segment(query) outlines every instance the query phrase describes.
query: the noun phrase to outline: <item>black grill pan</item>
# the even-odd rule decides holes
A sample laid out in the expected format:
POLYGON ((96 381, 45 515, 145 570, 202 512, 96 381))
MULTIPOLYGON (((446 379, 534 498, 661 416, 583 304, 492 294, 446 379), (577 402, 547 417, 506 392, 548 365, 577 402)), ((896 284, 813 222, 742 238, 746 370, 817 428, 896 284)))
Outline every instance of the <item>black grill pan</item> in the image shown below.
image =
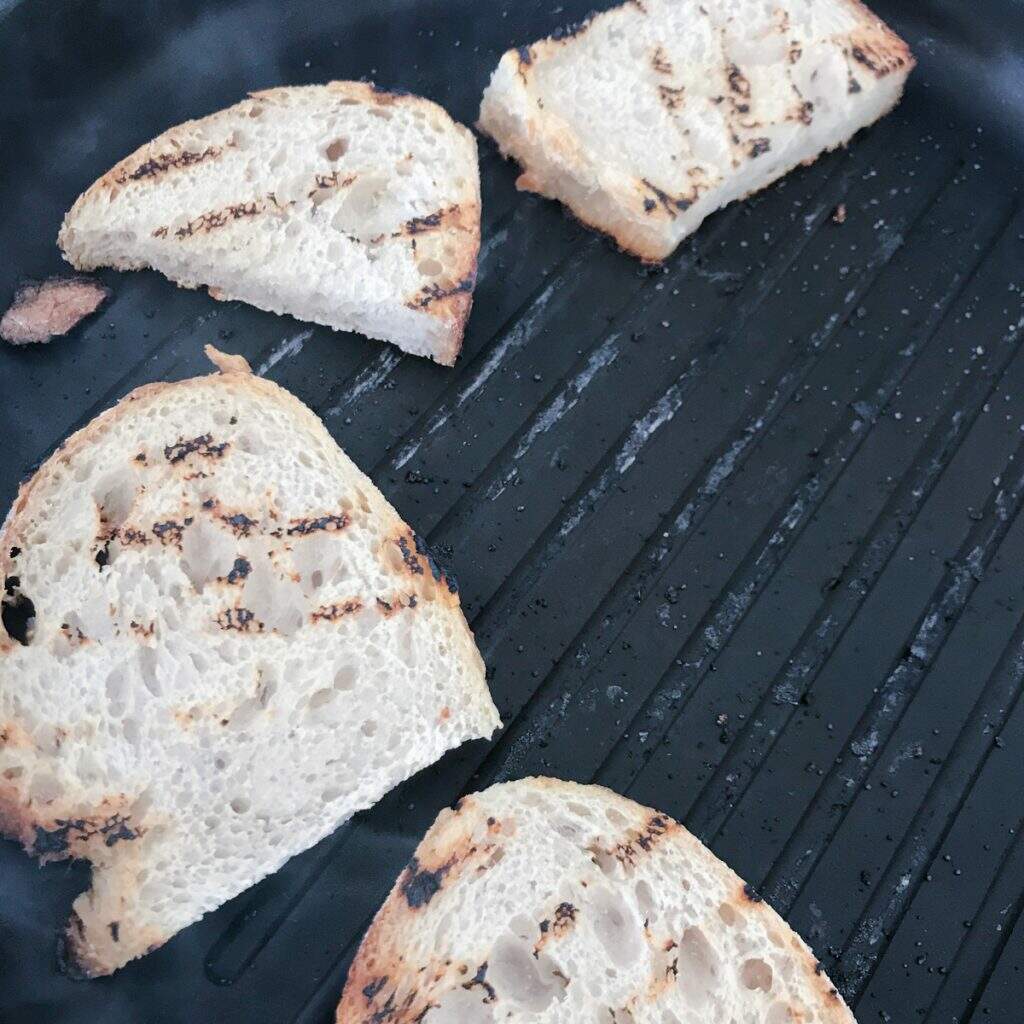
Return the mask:
MULTIPOLYGON (((1013 0, 892 0, 876 7, 910 42, 920 63, 899 110, 840 151, 715 216, 660 269, 644 269, 543 200, 514 192, 515 170, 481 142, 484 230, 480 278, 464 351, 454 371, 401 355, 394 349, 176 288, 153 273, 100 275, 115 291, 107 310, 51 346, 0 351, 0 504, 64 436, 140 383, 204 373, 203 342, 239 352, 314 408, 347 451, 458 573, 506 730, 451 754, 276 874, 112 978, 76 983, 58 972, 55 937, 88 874, 82 864, 39 867, 10 843, 0 843, 0 1020, 4 1023, 328 1022, 362 931, 435 813, 465 791, 533 772, 602 782, 678 817, 760 890, 809 941, 862 1022, 1019 1022, 1024 1001, 1024 615, 1020 568, 1024 561, 1024 224, 1019 185, 1024 167, 1024 10, 1013 0)), ((586 15, 587 4, 289 0, 78 2, 0 0, 0 300, 12 295, 18 279, 60 272, 54 240, 63 213, 81 190, 120 157, 168 126, 225 106, 256 87, 360 77, 425 94, 469 124, 499 53, 586 15)))

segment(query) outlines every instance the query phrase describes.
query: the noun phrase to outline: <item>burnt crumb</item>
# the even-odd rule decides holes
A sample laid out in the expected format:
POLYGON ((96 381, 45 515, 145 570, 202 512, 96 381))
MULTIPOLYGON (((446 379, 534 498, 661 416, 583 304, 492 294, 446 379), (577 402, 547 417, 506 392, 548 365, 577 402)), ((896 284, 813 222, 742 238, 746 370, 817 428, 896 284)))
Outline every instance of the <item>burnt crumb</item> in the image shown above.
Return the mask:
POLYGON ((798 44, 793 43, 790 48, 788 54, 788 59, 791 64, 795 64, 802 56, 802 49, 798 44))
POLYGON ((140 452, 134 457, 134 461, 142 463, 146 463, 146 456, 145 452, 140 452))
POLYGON ((372 1002, 376 996, 382 989, 388 980, 388 976, 385 975, 375 979, 362 988, 362 993, 367 1002, 372 1002))
POLYGON ((386 615, 393 611, 393 605, 387 601, 379 597, 375 599, 377 604, 383 611, 385 615, 386 615))
POLYGON ((421 869, 417 858, 414 856, 407 867, 402 881, 400 885, 400 890, 410 908, 415 909, 427 905, 441 888, 444 878, 452 866, 451 860, 434 871, 421 869))
POLYGON ((311 621, 333 621, 358 611, 363 607, 360 601, 354 599, 344 602, 321 606, 311 613, 311 621))
POLYGON ((6 594, 10 596, 14 594, 20 585, 20 577, 13 575, 5 578, 4 587, 6 594))
POLYGON ((349 517, 343 513, 339 515, 326 515, 314 518, 291 520, 292 525, 288 527, 286 532, 288 536, 305 535, 320 531, 334 532, 343 530, 349 524, 349 517))
POLYGON ((657 204, 654 200, 649 197, 645 197, 643 201, 643 205, 644 211, 648 213, 652 211, 656 208, 657 204))
POLYGON ((848 94, 856 94, 862 91, 862 88, 859 82, 854 76, 850 75, 848 78, 848 94))
POLYGON ((222 151, 219 147, 210 146, 201 152, 191 151, 185 151, 162 155, 146 160, 130 172, 123 170, 113 179, 119 184, 124 184, 130 181, 136 181, 157 176, 169 170, 194 165, 206 160, 218 157, 222 151))
POLYGON ((150 538, 143 532, 132 527, 125 527, 115 532, 114 537, 118 540, 122 547, 125 547, 133 545, 144 546, 150 543, 150 538))
POLYGON ((824 974, 825 968, 821 961, 816 961, 814 969, 816 975, 820 975, 824 974))
POLYGON ((754 903, 759 903, 763 901, 763 897, 748 883, 744 883, 742 891, 745 898, 754 903))
POLYGON ((223 630, 232 630, 240 632, 259 632, 263 630, 263 623, 256 620, 253 612, 243 607, 227 608, 219 613, 215 620, 217 626, 223 630))
POLYGON ((21 548, 16 546, 12 546, 9 551, 9 557, 12 559, 17 558, 21 553, 21 548))
POLYGON ((100 571, 109 564, 109 550, 110 538, 95 552, 94 560, 100 571))
POLYGON ((184 523, 179 523, 173 520, 169 520, 162 522, 154 523, 152 529, 153 533, 161 542, 164 546, 171 544, 180 545, 182 540, 184 528, 189 524, 190 520, 186 519, 184 523))
POLYGON ((111 937, 115 943, 119 942, 119 921, 111 921, 108 925, 111 937))
POLYGON ((491 984, 486 981, 486 976, 488 968, 488 962, 484 961, 478 967, 472 979, 462 984, 462 988, 466 990, 470 990, 477 986, 481 986, 485 990, 486 995, 482 1002, 486 1004, 494 1002, 497 997, 495 990, 491 984))
POLYGON ((215 499, 207 499, 202 502, 202 509, 209 510, 213 508, 215 504, 215 499))
POLYGON ((736 64, 730 64, 727 73, 728 82, 730 90, 735 94, 745 99, 750 99, 751 95, 751 89, 749 81, 736 64))
POLYGON ((189 440, 179 439, 176 443, 164 447, 164 457, 170 464, 176 464, 182 461, 194 453, 207 458, 221 458, 229 446, 229 442, 213 444, 212 434, 206 433, 189 440))
POLYGON ((749 145, 748 154, 751 158, 755 158, 770 150, 770 140, 765 137, 760 137, 750 141, 749 145))
MULTIPOLYGON (((151 622, 148 626, 142 624, 134 620, 130 621, 130 628, 135 632, 144 637, 152 637, 155 633, 155 622, 151 622)), ((81 637, 81 630, 79 634, 81 637)))
POLYGON ((234 560, 233 566, 226 577, 227 582, 232 585, 246 579, 250 573, 252 568, 251 564, 245 557, 239 557, 234 560))
POLYGON ((411 308, 426 308, 434 303, 459 294, 472 292, 474 285, 473 277, 466 277, 451 287, 445 288, 436 283, 423 286, 417 298, 405 304, 411 308))
POLYGON ((806 125, 810 125, 813 120, 814 104, 810 101, 804 101, 801 105, 798 116, 800 121, 806 125))
POLYGON ((241 537, 248 537, 252 531, 257 528, 257 523, 243 513, 236 513, 228 516, 220 516, 221 520, 231 527, 236 536, 241 537))

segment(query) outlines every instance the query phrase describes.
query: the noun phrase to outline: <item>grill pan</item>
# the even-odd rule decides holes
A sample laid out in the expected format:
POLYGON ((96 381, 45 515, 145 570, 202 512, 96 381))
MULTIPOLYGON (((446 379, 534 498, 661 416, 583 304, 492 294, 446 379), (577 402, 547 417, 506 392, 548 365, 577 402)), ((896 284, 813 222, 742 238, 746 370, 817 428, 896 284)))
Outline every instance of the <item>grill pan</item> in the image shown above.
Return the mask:
MULTIPOLYGON (((604 783, 678 817, 763 894, 809 942, 861 1021, 1019 1022, 1024 991, 1024 702, 1024 625, 1020 569, 1024 556, 1024 226, 1019 187, 1024 165, 1024 8, 1010 0, 876 3, 920 60, 901 107, 851 145, 715 216, 661 268, 644 269, 543 200, 514 192, 515 170, 481 142, 484 218, 480 278, 464 351, 454 371, 401 355, 395 349, 176 288, 154 273, 99 274, 115 293, 105 312, 49 346, 0 350, 0 498, 6 509, 20 480, 70 432, 138 384, 204 373, 203 342, 236 352, 305 401, 404 516, 456 569, 506 728, 494 741, 463 746, 266 880, 112 978, 77 983, 59 973, 55 937, 88 874, 83 864, 38 866, 10 842, 0 843, 0 1022, 328 1022, 363 930, 434 815, 465 791, 533 772, 604 783)), ((0 2, 1 298, 12 295, 18 278, 61 272, 54 241, 61 216, 81 190, 115 161, 168 126, 231 104, 250 89, 364 76, 435 99, 468 124, 499 53, 585 15, 588 3, 357 2, 0 2)))

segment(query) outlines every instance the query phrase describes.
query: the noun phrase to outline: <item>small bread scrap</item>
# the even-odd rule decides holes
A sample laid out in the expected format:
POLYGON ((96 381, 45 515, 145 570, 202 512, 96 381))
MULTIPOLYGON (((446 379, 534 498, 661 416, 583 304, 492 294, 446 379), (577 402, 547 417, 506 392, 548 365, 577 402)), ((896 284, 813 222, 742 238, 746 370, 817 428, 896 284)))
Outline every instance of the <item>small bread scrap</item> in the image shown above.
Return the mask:
POLYGON ((524 168, 517 186, 564 202, 581 221, 612 236, 621 248, 651 262, 662 260, 714 210, 760 189, 802 163, 810 163, 889 111, 897 102, 914 61, 905 43, 857 0, 632 0, 565 32, 504 54, 483 96, 478 126, 524 168))
POLYGON ((54 337, 66 334, 80 321, 98 310, 110 295, 110 289, 85 276, 54 277, 40 282, 26 281, 18 290, 11 305, 0 320, 0 338, 15 345, 47 342, 54 337))
POLYGON ((808 947, 760 897, 686 829, 668 817, 600 787, 534 778, 495 786, 461 800, 453 811, 443 811, 426 835, 370 927, 353 962, 337 1014, 337 1024, 557 1024, 855 1024, 853 1016, 808 947))

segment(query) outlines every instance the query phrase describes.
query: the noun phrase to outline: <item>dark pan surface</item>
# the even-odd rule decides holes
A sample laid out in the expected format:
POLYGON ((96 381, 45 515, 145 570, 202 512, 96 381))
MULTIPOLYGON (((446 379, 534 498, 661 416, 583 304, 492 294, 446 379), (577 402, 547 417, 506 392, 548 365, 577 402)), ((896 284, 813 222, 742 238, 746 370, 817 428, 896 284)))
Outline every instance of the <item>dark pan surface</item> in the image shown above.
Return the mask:
MULTIPOLYGON (((177 289, 153 273, 100 275, 115 291, 107 311, 49 347, 0 351, 0 499, 6 508, 18 483, 65 435, 140 383, 204 373, 203 342, 234 350, 306 401, 409 521, 454 563, 507 730, 453 753, 275 875, 113 978, 82 984, 57 972, 54 938, 87 874, 82 865, 38 867, 10 843, 0 843, 0 1019, 4 1022, 327 1022, 362 931, 435 813, 465 790, 536 771, 605 783, 680 818, 769 899, 808 940, 862 1021, 1019 1022, 1024 991, 1024 730, 1021 566, 1024 562, 1024 224, 1018 188, 1024 166, 1024 11, 1013 1, 879 3, 921 60, 900 110, 842 151, 714 217, 659 271, 645 271, 546 202, 514 193, 515 170, 481 143, 485 246, 464 354, 451 372, 364 340, 177 289)), ((589 3, 356 2, 0 2, 0 300, 23 277, 59 272, 56 228, 75 195, 117 159, 167 126, 235 102, 248 88, 365 76, 435 98, 468 123, 499 52, 583 15, 589 3)))

